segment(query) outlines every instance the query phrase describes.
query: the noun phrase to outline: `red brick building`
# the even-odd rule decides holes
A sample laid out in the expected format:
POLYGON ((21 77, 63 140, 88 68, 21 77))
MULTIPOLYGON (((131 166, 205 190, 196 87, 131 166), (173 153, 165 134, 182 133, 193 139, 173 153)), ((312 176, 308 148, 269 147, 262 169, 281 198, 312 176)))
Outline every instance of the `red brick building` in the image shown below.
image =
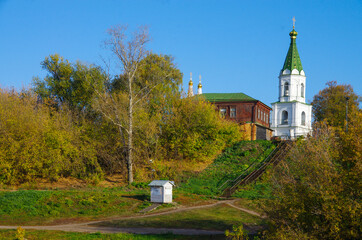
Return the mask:
POLYGON ((242 129, 246 134, 248 139, 253 140, 265 139, 269 140, 272 135, 272 131, 270 128, 270 123, 269 121, 271 108, 260 101, 253 98, 243 93, 205 93, 201 95, 204 96, 206 100, 215 105, 216 109, 222 117, 236 122, 240 124, 242 129))

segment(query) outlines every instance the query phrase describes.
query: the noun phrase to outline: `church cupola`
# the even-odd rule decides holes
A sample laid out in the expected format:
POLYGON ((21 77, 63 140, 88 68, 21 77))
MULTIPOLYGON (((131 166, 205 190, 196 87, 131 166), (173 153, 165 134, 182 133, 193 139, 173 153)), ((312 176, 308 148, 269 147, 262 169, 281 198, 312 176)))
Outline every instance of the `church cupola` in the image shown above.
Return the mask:
POLYGON ((296 39, 298 34, 295 29, 295 20, 293 17, 293 30, 289 33, 290 39, 290 43, 289 47, 283 66, 282 70, 280 71, 279 80, 279 101, 282 102, 294 101, 305 102, 305 81, 306 79, 299 54, 297 48, 296 43, 296 39))
POLYGON ((302 65, 297 48, 296 43, 296 38, 298 34, 295 30, 293 25, 293 30, 289 33, 291 41, 290 44, 288 52, 282 69, 281 72, 282 75, 287 74, 291 74, 289 73, 304 75, 304 73, 302 65), (297 71, 292 71, 295 70, 297 71))
POLYGON ((202 94, 202 88, 201 79, 201 75, 199 75, 199 79, 198 90, 197 94, 199 95, 202 94))
POLYGON ((190 72, 190 78, 188 92, 188 97, 190 97, 194 96, 193 87, 192 76, 192 72, 190 72))

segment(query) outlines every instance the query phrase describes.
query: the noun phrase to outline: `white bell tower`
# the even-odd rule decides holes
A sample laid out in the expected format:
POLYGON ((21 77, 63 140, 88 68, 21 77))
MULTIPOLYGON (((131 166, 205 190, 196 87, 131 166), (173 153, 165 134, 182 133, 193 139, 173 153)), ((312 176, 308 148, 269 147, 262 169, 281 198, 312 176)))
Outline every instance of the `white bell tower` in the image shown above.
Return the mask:
POLYGON ((289 49, 282 69, 279 75, 279 97, 278 102, 271 103, 273 111, 272 116, 272 122, 271 127, 274 131, 273 135, 284 138, 289 138, 293 139, 299 136, 306 136, 312 133, 311 121, 312 111, 312 106, 305 101, 306 82, 306 78, 296 46, 296 37, 298 33, 295 31, 294 26, 295 19, 293 17, 293 29, 290 33, 291 41, 289 49))

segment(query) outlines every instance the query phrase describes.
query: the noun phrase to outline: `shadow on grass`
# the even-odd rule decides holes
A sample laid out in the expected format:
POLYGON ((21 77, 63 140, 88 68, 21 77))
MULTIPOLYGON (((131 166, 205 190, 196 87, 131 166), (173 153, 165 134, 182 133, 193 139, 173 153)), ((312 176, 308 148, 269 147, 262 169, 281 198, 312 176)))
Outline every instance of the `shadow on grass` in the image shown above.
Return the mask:
POLYGON ((138 194, 136 195, 122 195, 121 197, 134 199, 143 201, 148 200, 149 200, 150 196, 149 198, 149 195, 145 194, 138 194))
MULTIPOLYGON (((109 221, 93 224, 94 226, 111 227, 128 228, 126 227, 135 228, 144 228, 142 227, 151 228, 170 228, 189 229, 212 230, 217 230, 224 231, 227 229, 231 230, 234 225, 239 225, 243 223, 236 221, 213 220, 201 219, 180 219, 170 220, 166 221, 163 219, 148 221, 144 219, 134 219, 132 220, 121 221, 117 220, 109 221)), ((264 223, 256 225, 254 224, 243 224, 245 228, 249 234, 256 234, 260 231, 265 230, 266 224, 264 223)))

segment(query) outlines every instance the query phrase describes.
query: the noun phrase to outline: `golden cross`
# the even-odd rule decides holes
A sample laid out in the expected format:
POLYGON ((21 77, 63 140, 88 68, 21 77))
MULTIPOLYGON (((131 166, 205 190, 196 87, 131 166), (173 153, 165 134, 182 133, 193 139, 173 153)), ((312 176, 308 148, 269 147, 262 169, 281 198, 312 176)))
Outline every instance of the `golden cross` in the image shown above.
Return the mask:
POLYGON ((292 21, 293 19, 293 30, 295 27, 295 20, 296 22, 294 15, 292 21))

